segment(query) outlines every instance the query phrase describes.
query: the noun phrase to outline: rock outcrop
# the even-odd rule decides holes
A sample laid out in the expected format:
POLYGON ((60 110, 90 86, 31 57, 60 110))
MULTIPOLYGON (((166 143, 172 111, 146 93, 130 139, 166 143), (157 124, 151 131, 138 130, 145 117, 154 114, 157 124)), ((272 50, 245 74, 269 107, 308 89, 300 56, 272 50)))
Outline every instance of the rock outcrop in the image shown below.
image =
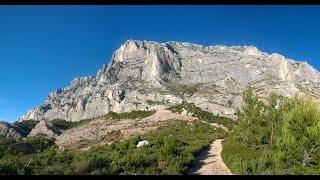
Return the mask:
POLYGON ((16 129, 16 127, 15 127, 9 123, 2 121, 0 121, 0 135, 8 139, 19 140, 23 137, 22 136, 16 129))
POLYGON ((120 138, 126 138, 143 134, 155 129, 160 126, 170 122, 172 120, 179 120, 183 121, 190 122, 197 120, 197 118, 189 115, 185 115, 174 113, 169 110, 157 110, 153 115, 140 119, 123 119, 119 120, 115 119, 110 119, 98 118, 93 120, 89 123, 84 124, 78 127, 67 130, 57 137, 55 142, 59 147, 61 149, 68 149, 79 148, 77 147, 73 147, 74 145, 78 145, 82 143, 90 143, 86 146, 98 146, 106 144, 120 138))
POLYGON ((29 134, 28 137, 38 136, 42 136, 50 138, 54 138, 61 134, 61 131, 51 123, 47 121, 41 120, 32 130, 29 134))
POLYGON ((288 97, 298 94, 310 94, 316 98, 320 97, 320 73, 306 63, 292 60, 278 54, 267 54, 252 46, 205 46, 195 44, 174 42, 160 43, 149 41, 128 40, 114 53, 108 66, 103 66, 95 77, 83 77, 74 79, 69 87, 59 89, 49 95, 43 104, 27 112, 20 120, 26 120, 30 119, 41 120, 63 119, 73 121, 100 116, 110 112, 127 112, 133 110, 142 110, 161 109, 186 101, 194 104, 202 109, 224 116, 233 118, 236 107, 240 106, 242 101, 241 94, 247 85, 251 84, 259 94, 263 97, 272 91, 288 97), (194 89, 190 94, 189 89, 194 89))

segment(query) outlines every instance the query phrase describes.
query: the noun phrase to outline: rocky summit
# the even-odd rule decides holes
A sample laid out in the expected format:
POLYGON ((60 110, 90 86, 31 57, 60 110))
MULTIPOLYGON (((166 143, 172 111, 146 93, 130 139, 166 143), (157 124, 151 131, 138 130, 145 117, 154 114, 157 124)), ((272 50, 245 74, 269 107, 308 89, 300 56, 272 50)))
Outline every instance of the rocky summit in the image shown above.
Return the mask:
POLYGON ((75 78, 69 87, 59 89, 49 94, 44 103, 27 112, 20 120, 43 120, 64 119, 70 121, 77 121, 84 119, 97 117, 111 112, 126 112, 134 110, 144 110, 163 109, 184 102, 193 103, 202 109, 221 116, 235 118, 235 109, 242 104, 241 92, 250 84, 262 97, 272 91, 288 97, 298 94, 309 94, 316 98, 320 97, 320 73, 305 62, 288 59, 281 55, 264 53, 252 46, 205 46, 188 43, 173 42, 159 43, 151 41, 128 40, 114 53, 109 64, 102 67, 95 77, 85 77, 75 78))

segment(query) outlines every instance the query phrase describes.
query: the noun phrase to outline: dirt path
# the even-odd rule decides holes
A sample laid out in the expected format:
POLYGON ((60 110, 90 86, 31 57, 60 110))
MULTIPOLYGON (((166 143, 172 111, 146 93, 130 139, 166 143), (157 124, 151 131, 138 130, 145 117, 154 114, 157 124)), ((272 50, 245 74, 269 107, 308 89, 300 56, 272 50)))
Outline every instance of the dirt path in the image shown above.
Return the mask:
POLYGON ((222 147, 222 143, 223 139, 218 139, 211 144, 209 148, 203 151, 199 156, 196 163, 194 168, 192 168, 191 173, 191 174, 196 175, 233 175, 230 171, 226 166, 223 161, 221 157, 222 147))

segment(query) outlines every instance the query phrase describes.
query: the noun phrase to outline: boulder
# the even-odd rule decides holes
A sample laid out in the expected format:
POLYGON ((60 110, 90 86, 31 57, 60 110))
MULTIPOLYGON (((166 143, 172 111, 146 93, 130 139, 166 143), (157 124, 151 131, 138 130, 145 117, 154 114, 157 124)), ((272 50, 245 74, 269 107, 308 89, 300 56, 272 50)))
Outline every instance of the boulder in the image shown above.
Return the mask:
POLYGON ((144 146, 148 146, 149 144, 149 142, 145 140, 141 141, 139 141, 136 147, 139 148, 144 146))

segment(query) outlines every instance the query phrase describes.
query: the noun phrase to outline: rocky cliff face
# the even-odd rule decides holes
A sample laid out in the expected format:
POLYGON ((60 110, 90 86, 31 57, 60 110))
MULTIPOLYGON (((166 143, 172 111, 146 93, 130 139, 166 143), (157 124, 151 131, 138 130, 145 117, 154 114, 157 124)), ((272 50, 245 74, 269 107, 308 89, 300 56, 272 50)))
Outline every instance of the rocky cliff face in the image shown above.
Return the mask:
POLYGON ((297 93, 302 94, 308 93, 319 99, 320 95, 320 73, 305 62, 300 62, 288 59, 278 54, 268 54, 260 51, 256 48, 251 46, 210 46, 206 47, 194 44, 174 42, 160 43, 149 41, 142 41, 128 40, 114 53, 108 66, 103 66, 95 77, 83 77, 74 79, 70 86, 56 91, 50 94, 43 104, 27 112, 20 120, 26 120, 31 119, 40 120, 64 119, 73 121, 100 116, 110 112, 125 112, 133 110, 161 109, 186 101, 192 103, 205 110, 228 117, 234 117, 235 108, 241 104, 241 93, 247 85, 251 84, 261 96, 265 96, 272 91, 290 97, 297 93))

